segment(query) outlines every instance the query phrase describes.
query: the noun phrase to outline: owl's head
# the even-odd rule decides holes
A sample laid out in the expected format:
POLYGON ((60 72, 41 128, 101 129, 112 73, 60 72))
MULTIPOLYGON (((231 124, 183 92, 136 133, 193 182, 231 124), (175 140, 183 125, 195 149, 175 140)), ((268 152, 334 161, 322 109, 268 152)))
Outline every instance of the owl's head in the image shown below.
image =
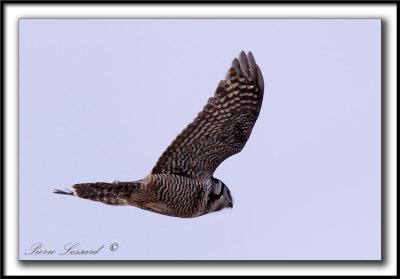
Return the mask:
POLYGON ((213 184, 210 190, 210 191, 207 198, 207 212, 213 212, 218 211, 224 208, 232 208, 233 206, 233 202, 232 197, 230 191, 226 185, 221 181, 219 179, 213 178, 212 179, 213 184))

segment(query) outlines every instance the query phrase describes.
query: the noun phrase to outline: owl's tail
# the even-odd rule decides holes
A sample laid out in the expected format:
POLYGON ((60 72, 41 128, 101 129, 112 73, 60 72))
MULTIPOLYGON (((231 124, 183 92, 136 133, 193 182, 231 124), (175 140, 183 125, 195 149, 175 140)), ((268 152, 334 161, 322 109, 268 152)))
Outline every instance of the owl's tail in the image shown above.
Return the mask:
POLYGON ((79 197, 85 199, 102 202, 111 205, 129 205, 130 196, 134 192, 140 189, 142 182, 140 181, 133 182, 121 182, 107 183, 103 182, 91 183, 75 184, 73 187, 73 191, 70 190, 64 191, 56 189, 54 193, 67 195, 71 195, 79 197))

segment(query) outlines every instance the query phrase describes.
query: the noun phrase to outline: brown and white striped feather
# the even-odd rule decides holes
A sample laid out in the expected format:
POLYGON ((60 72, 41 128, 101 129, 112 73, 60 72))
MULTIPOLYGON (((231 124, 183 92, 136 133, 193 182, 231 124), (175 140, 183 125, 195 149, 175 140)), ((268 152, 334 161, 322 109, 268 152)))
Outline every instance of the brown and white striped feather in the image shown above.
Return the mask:
POLYGON ((142 186, 141 180, 133 182, 105 183, 107 182, 85 183, 77 184, 73 185, 73 191, 68 193, 58 190, 57 189, 58 193, 65 194, 69 194, 77 196, 81 198, 100 202, 111 205, 129 205, 129 200, 132 193, 136 191, 140 191, 142 186))
POLYGON ((214 96, 210 98, 205 106, 192 123, 187 126, 177 137, 161 156, 150 174, 176 174, 199 180, 209 179, 220 164, 229 157, 241 151, 247 142, 260 111, 263 99, 264 85, 262 74, 251 53, 246 54, 242 51, 239 56, 239 60, 235 58, 224 80, 219 83, 214 96))

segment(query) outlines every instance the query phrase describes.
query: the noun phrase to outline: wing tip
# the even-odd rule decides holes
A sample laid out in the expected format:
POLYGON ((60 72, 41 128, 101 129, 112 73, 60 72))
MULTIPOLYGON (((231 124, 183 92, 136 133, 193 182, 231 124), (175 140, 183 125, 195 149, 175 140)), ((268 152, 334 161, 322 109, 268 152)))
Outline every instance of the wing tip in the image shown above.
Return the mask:
POLYGON ((264 92, 264 81, 262 73, 258 65, 256 63, 257 73, 257 82, 259 89, 262 95, 264 92))
POLYGON ((236 70, 234 66, 235 61, 239 62, 240 66, 237 66, 240 71, 240 73, 243 73, 252 78, 257 84, 260 90, 261 94, 263 94, 264 90, 264 81, 263 76, 261 70, 255 60, 253 53, 250 51, 248 51, 247 56, 243 50, 238 54, 239 60, 235 58, 232 63, 232 67, 236 70))
POLYGON ((247 56, 243 50, 239 53, 239 57, 238 57, 240 65, 241 70, 246 76, 250 76, 249 63, 247 56))

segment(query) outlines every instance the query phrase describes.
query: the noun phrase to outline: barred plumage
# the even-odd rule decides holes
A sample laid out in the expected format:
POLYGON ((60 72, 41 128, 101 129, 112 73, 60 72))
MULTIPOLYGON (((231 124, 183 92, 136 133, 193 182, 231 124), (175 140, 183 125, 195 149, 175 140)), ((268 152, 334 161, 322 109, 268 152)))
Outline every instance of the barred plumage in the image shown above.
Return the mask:
POLYGON ((209 98, 207 103, 191 124, 183 130, 161 156, 149 175, 140 181, 130 182, 104 183, 103 182, 79 184, 74 185, 72 193, 55 189, 55 193, 72 195, 112 205, 129 205, 166 215, 185 218, 199 216, 233 206, 232 198, 228 187, 221 181, 213 177, 214 171, 224 160, 242 150, 250 136, 251 132, 260 112, 263 98, 264 84, 262 74, 251 53, 246 54, 242 51, 238 59, 234 59, 230 68, 225 77, 219 84, 213 97, 209 98))
POLYGON ((247 57, 242 51, 238 59, 234 59, 225 79, 220 82, 213 97, 209 99, 207 104, 192 123, 188 125, 166 150, 160 158, 151 173, 184 174, 197 180, 210 179, 216 168, 227 158, 241 151, 248 139, 261 109, 264 87, 262 75, 250 52, 247 57), (196 147, 196 152, 193 152, 193 147, 196 147))

